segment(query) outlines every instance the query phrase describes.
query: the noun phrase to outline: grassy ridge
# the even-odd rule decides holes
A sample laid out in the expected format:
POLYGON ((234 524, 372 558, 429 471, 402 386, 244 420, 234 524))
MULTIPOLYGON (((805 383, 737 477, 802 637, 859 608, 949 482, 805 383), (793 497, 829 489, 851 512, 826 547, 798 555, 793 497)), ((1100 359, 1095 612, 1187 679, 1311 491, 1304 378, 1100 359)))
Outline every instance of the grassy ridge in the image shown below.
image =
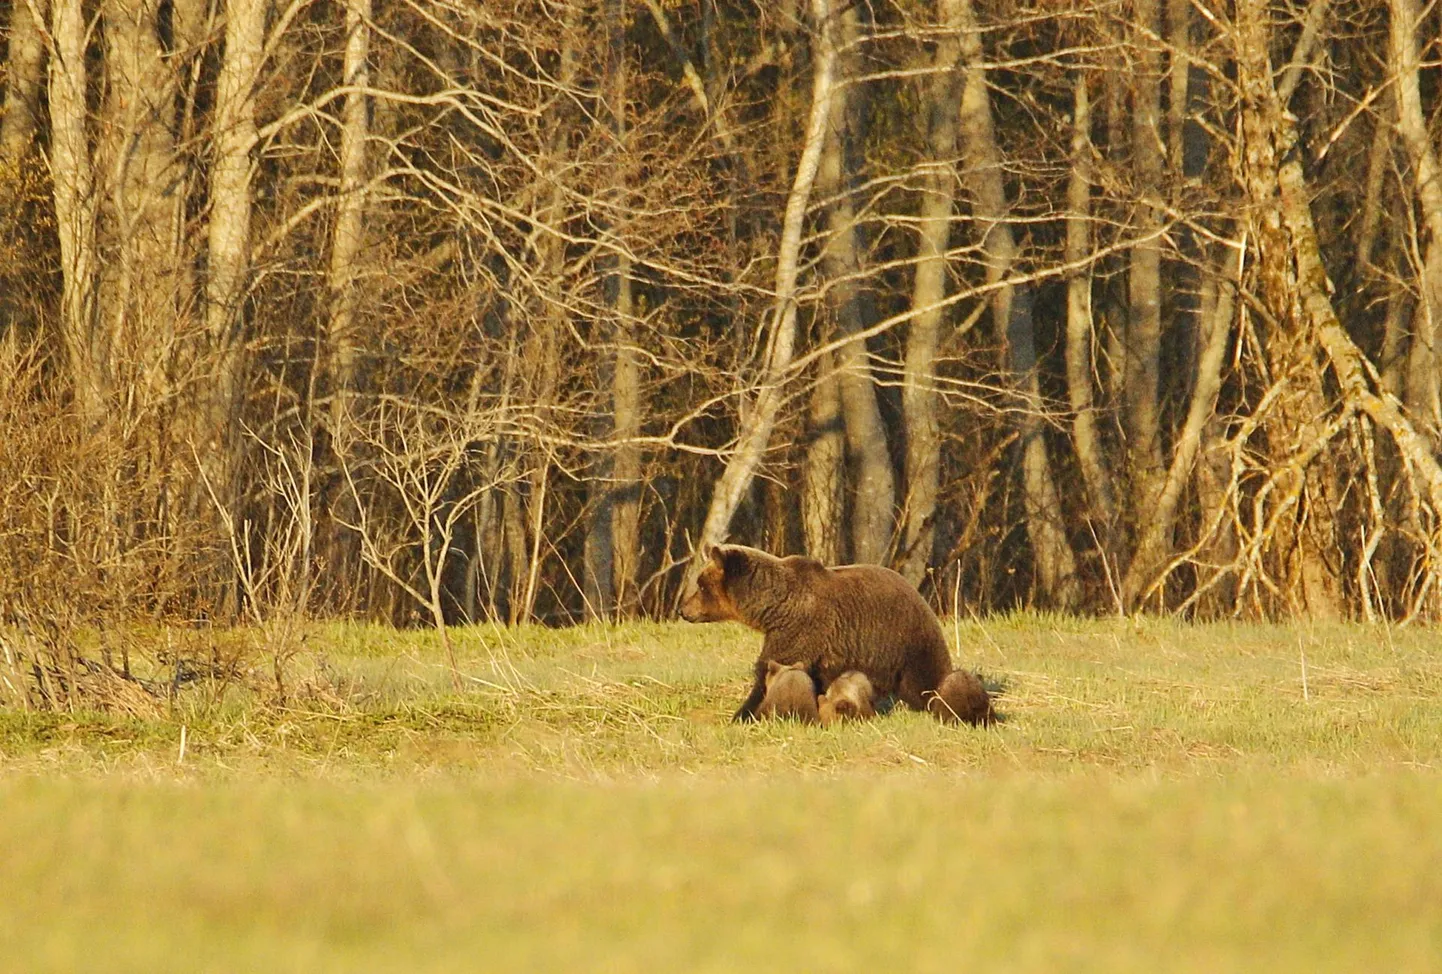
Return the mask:
MULTIPOLYGON (((252 678, 182 691, 170 709, 147 720, 0 712, 0 888, 23 893, 0 898, 0 968, 33 970, 113 969, 664 970, 938 970, 980 965, 1007 970, 1442 969, 1442 664, 1431 632, 1339 627, 1300 629, 1017 617, 951 626, 961 659, 1007 681, 1006 724, 993 732, 960 731, 907 712, 839 729, 725 723, 743 693, 757 637, 728 626, 643 625, 562 630, 476 628, 456 633, 466 690, 456 693, 432 635, 347 626, 315 628, 283 669, 283 697, 263 652, 247 657, 252 678)), ((260 633, 225 635, 262 646, 260 633)))

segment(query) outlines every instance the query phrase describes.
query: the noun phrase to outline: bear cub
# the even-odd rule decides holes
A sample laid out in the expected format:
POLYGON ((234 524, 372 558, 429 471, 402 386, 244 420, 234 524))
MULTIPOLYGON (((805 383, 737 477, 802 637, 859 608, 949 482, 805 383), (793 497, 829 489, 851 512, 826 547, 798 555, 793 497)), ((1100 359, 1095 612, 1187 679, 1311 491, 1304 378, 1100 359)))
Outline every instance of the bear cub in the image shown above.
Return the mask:
POLYGON ((935 691, 927 695, 927 711, 947 723, 963 722, 976 726, 989 726, 997 721, 991 698, 980 678, 972 672, 958 669, 947 675, 935 691))
POLYGON ((819 721, 825 726, 844 720, 865 720, 875 716, 875 690, 869 678, 862 671, 850 670, 837 677, 818 700, 819 721))
POLYGON ((786 666, 772 659, 768 663, 765 681, 765 695, 757 710, 758 716, 782 719, 789 718, 805 723, 815 723, 819 720, 818 701, 813 681, 804 664, 786 666))

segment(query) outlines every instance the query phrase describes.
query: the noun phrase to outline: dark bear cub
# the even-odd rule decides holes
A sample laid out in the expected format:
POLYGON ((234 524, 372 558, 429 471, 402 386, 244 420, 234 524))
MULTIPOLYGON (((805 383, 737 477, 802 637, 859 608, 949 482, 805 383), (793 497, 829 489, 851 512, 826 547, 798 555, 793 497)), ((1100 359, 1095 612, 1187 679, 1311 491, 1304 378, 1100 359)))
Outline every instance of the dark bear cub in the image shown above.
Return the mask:
POLYGON ((973 673, 959 669, 949 674, 934 692, 927 695, 927 710, 945 722, 953 723, 962 722, 975 726, 990 726, 996 719, 991 697, 979 677, 973 673))
POLYGON ((827 688, 847 671, 859 671, 870 680, 876 700, 891 695, 916 711, 928 709, 928 698, 940 692, 947 709, 932 710, 939 717, 977 724, 991 710, 988 696, 978 680, 973 687, 962 674, 943 689, 943 682, 954 670, 939 621, 914 587, 895 571, 875 565, 826 566, 813 559, 797 556, 782 558, 743 545, 720 545, 707 551, 707 562, 681 607, 681 616, 691 622, 738 621, 761 632, 764 637, 751 692, 733 717, 737 721, 754 720, 766 693, 769 662, 801 667, 827 688))
POLYGON ((869 678, 862 671, 852 670, 841 674, 818 700, 819 721, 825 726, 844 720, 859 720, 870 719, 876 715, 874 703, 875 691, 869 678))
POLYGON ((818 722, 818 701, 813 681, 804 664, 787 666, 773 660, 768 662, 765 680, 765 695, 757 711, 758 716, 782 719, 788 718, 807 723, 818 722))

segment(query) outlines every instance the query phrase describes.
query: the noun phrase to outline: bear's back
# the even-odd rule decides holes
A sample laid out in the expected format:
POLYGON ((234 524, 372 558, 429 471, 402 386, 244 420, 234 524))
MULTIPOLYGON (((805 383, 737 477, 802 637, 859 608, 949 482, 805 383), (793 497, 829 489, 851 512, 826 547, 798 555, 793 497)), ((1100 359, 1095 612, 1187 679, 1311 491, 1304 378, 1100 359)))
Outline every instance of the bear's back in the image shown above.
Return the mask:
POLYGON ((858 564, 808 572, 803 576, 811 609, 806 615, 806 624, 777 639, 775 648, 799 657, 818 657, 820 674, 827 683, 849 669, 863 671, 883 694, 891 691, 902 668, 919 669, 934 687, 951 669, 950 658, 938 619, 914 587, 897 573, 880 565, 858 564))

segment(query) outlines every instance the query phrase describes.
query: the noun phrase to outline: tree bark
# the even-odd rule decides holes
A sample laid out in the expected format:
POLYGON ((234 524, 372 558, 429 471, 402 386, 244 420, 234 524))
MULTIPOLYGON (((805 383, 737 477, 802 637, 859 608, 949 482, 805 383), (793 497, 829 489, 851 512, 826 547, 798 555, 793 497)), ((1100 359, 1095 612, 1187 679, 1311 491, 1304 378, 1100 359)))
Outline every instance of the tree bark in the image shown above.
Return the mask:
POLYGON ((906 500, 903 508, 901 573, 914 585, 921 585, 934 554, 936 513, 940 471, 941 444, 936 385, 936 355, 947 314, 942 304, 946 296, 947 261, 957 181, 954 167, 962 85, 960 32, 962 21, 960 0, 937 0, 942 31, 933 63, 934 75, 928 89, 928 167, 922 178, 916 263, 913 280, 912 313, 906 339, 902 401, 906 433, 906 500))
MULTIPOLYGON (((1009 382, 1015 394, 1021 448, 1027 531, 1036 563, 1038 588, 1053 605, 1070 609, 1078 600, 1075 558, 1063 527, 1061 507, 1045 444, 1043 409, 1033 327, 1031 296, 1027 287, 996 287, 992 301, 992 319, 1004 342, 1009 382)), ((1001 156, 995 137, 980 34, 970 0, 960 0, 963 29, 961 50, 966 69, 960 117, 973 196, 973 213, 980 226, 987 284, 995 285, 1010 273, 1016 261, 1017 249, 1008 218, 1001 156)))

